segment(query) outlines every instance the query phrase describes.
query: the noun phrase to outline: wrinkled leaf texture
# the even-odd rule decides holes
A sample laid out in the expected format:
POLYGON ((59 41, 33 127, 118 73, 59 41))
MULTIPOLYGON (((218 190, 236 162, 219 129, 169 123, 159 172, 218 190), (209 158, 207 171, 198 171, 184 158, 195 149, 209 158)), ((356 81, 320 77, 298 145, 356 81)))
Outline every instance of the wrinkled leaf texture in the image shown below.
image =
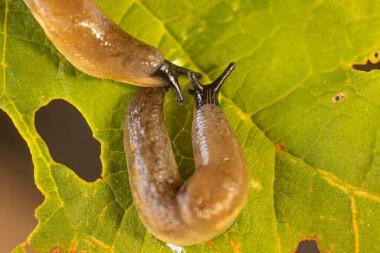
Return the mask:
MULTIPOLYGON (((379 71, 363 72, 352 69, 353 63, 378 62, 375 54, 380 48, 380 2, 375 0, 329 1, 309 0, 233 0, 229 1, 201 0, 194 1, 154 0, 98 1, 103 10, 124 29, 140 39, 158 47, 169 60, 203 73, 205 82, 212 81, 231 60, 237 62, 237 67, 222 90, 221 105, 240 141, 249 164, 251 188, 247 205, 232 227, 224 234, 207 243, 183 248, 187 252, 293 252, 300 239, 316 239, 322 252, 380 252, 380 144, 379 139, 380 109, 379 105, 380 75, 379 71), (341 95, 342 99, 334 101, 336 95, 341 95)), ((1 58, 0 108, 9 115, 30 149, 35 169, 35 183, 46 198, 36 211, 39 224, 26 240, 16 248, 14 252, 22 252, 27 245, 39 252, 59 251, 72 252, 172 252, 169 247, 148 233, 138 218, 131 197, 122 139, 123 135, 124 112, 136 87, 90 77, 77 70, 54 48, 21 0, 0 0, 1 58), (74 105, 83 115, 101 146, 102 175, 94 182, 86 182, 65 166, 54 161, 45 142, 37 132, 34 123, 35 111, 55 99, 62 99, 74 105)), ((186 104, 179 108, 173 95, 168 94, 165 105, 166 122, 181 173, 186 177, 191 174, 193 165, 190 130, 194 102, 186 95, 186 104)), ((190 84, 182 79, 184 93, 190 84)))

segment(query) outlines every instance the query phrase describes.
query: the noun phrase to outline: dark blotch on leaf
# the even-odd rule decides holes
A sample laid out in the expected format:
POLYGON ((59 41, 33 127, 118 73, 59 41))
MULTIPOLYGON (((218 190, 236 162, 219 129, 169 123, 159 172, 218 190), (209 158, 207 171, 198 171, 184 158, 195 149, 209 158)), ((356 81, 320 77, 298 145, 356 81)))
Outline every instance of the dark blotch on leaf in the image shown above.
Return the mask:
POLYGON ((317 242, 314 240, 303 240, 301 241, 300 241, 296 250, 295 253, 320 253, 317 242))
POLYGON ((342 92, 340 93, 333 98, 332 101, 334 103, 336 103, 342 100, 346 97, 346 94, 342 92))
MULTIPOLYGON (((355 64, 354 63, 353 68, 360 71, 369 72, 373 70, 377 70, 380 69, 380 62, 374 63, 373 63, 369 60, 367 60, 366 64, 355 64)), ((378 56, 376 52, 375 57, 377 57, 378 56)))
POLYGON ((87 181, 94 181, 100 177, 101 168, 100 155, 100 143, 94 139, 91 130, 82 115, 75 107, 63 100, 54 100, 46 106, 41 108, 36 114, 35 121, 36 128, 48 146, 53 159, 57 162, 64 164, 74 171, 82 178, 87 181))

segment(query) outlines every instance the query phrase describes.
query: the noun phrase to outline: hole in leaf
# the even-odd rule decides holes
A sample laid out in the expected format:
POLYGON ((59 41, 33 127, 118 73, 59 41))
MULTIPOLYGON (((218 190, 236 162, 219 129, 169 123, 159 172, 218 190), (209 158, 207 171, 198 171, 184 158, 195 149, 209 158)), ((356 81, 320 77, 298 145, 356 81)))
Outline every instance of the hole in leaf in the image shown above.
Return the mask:
MULTIPOLYGON (((370 60, 366 60, 368 61, 364 64, 354 64, 352 67, 357 70, 367 72, 371 72, 369 71, 380 69, 380 62, 374 63, 370 60)), ((376 58, 380 55, 376 52, 374 55, 374 58, 376 58)))
POLYGON ((0 252, 9 252, 19 244, 26 240, 27 237, 37 225, 37 221, 34 216, 35 208, 43 202, 43 197, 35 185, 33 175, 33 166, 30 153, 26 144, 14 126, 10 118, 4 112, 0 110, 0 172, 1 170, 0 184, 0 252))
POLYGON ((317 242, 314 240, 303 240, 299 242, 297 249, 295 252, 296 253, 320 253, 317 242))
POLYGON ((36 114, 35 119, 35 123, 37 130, 49 147, 50 152, 54 160, 67 166, 78 174, 82 178, 87 181, 94 181, 100 177, 101 168, 100 155, 100 143, 93 138, 91 129, 79 111, 73 106, 67 102, 62 100, 54 100, 46 106, 41 108, 36 114))

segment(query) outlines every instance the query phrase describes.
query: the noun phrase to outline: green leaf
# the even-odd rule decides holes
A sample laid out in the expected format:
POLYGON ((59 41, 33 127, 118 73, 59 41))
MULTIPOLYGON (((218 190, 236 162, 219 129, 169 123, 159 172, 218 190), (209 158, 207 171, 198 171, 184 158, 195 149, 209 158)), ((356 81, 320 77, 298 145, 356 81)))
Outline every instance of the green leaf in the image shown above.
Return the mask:
MULTIPOLYGON (((235 61, 238 66, 221 92, 221 105, 240 141, 249 164, 251 187, 247 205, 232 227, 224 234, 209 242, 185 248, 186 252, 291 252, 295 250, 300 239, 316 239, 322 251, 341 252, 380 252, 380 142, 377 137, 380 129, 380 75, 378 70, 366 73, 352 69, 353 64, 365 63, 369 58, 374 64, 378 61, 375 54, 380 49, 379 16, 380 2, 375 0, 329 1, 280 0, 182 1, 167 0, 113 1, 99 0, 100 7, 124 29, 140 39, 158 47, 169 60, 203 73, 206 82, 214 79, 230 61, 235 61)), ((29 146, 35 168, 35 182, 46 199, 36 211, 39 224, 23 244, 16 247, 15 252, 21 252, 25 243, 39 252, 48 252, 54 249, 66 252, 171 252, 170 247, 147 232, 139 220, 132 201, 122 141, 125 110, 136 87, 90 77, 79 72, 57 52, 21 0, 1 0, 0 5, 1 51, 0 108, 8 114, 29 146), (64 99, 76 107, 82 114, 101 144, 102 176, 94 182, 86 182, 65 166, 54 161, 46 144, 36 130, 34 123, 35 111, 55 99, 64 99)), ((185 106, 179 108, 173 95, 169 94, 166 99, 165 110, 166 122, 181 173, 188 177, 193 166, 190 131, 193 101, 187 96, 185 106)), ((184 90, 190 85, 182 80, 184 90)))

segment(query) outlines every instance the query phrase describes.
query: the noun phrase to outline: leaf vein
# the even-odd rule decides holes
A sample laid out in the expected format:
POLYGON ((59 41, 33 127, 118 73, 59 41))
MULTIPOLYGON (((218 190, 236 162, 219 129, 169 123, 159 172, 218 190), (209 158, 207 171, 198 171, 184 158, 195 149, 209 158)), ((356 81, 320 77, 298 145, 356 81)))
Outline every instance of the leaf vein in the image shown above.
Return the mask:
POLYGON ((2 57, 1 64, 3 71, 3 80, 2 91, 0 97, 0 98, 4 96, 5 92, 6 82, 6 65, 5 60, 7 41, 7 31, 8 13, 9 11, 8 0, 5 0, 4 11, 4 15, 3 34, 3 43, 2 47, 3 51, 2 57))
POLYGON ((357 223, 357 215, 356 201, 354 196, 351 196, 351 206, 352 220, 352 224, 354 236, 354 251, 355 253, 359 253, 359 243, 360 238, 359 235, 359 231, 357 223))

